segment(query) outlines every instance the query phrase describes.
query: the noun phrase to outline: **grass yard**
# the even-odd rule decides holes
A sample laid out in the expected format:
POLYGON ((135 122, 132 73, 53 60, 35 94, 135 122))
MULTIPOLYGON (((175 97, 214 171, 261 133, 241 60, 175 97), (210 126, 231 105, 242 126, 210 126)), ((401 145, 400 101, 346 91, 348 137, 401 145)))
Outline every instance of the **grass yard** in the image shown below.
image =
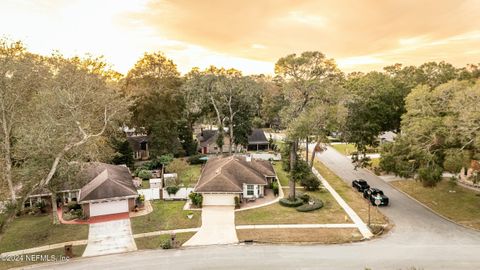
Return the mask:
POLYGON ((200 163, 195 165, 189 165, 187 169, 183 171, 178 175, 183 184, 188 187, 194 187, 197 182, 200 176, 201 172, 201 167, 200 163))
POLYGON ((451 219, 463 225, 477 229, 480 229, 480 193, 471 190, 460 186, 451 186, 448 180, 444 179, 433 188, 423 187, 422 183, 412 180, 403 180, 391 182, 391 184, 423 203, 438 213, 451 219))
POLYGON ((354 144, 348 143, 343 143, 339 144, 332 144, 331 147, 332 147, 344 155, 351 155, 353 151, 354 152, 357 151, 357 150, 354 144))
MULTIPOLYGON (((38 262, 31 262, 26 261, 28 256, 24 255, 23 257, 24 261, 18 261, 14 262, 2 261, 0 259, 0 270, 10 269, 11 268, 24 267, 29 265, 43 263, 43 262, 36 261, 38 262)), ((35 253, 35 255, 46 255, 50 257, 48 258, 52 258, 53 255, 55 259, 61 260, 64 255, 64 251, 63 247, 58 249, 54 249, 42 252, 35 253)), ((86 247, 86 245, 82 245, 80 246, 73 246, 73 251, 74 257, 81 257, 86 247)), ((14 258, 17 259, 22 259, 22 257, 17 257, 19 258, 14 258)))
POLYGON ((314 229, 247 229, 237 230, 237 236, 240 241, 253 240, 258 242, 271 243, 317 243, 328 244, 352 242, 361 240, 362 236, 357 229, 351 228, 330 229, 318 228, 314 229))
MULTIPOLYGON (((158 236, 146 237, 140 238, 136 238, 135 240, 137 247, 139 250, 146 249, 157 249, 161 248, 162 243, 170 239, 170 235, 160 235, 158 236)), ((177 234, 176 235, 176 239, 178 246, 180 246, 193 236, 196 233, 179 233, 177 234)))
MULTIPOLYGON (((337 192, 348 204, 360 217, 366 224, 368 221, 368 209, 369 205, 368 201, 364 199, 361 193, 354 190, 351 186, 346 183, 323 164, 316 159, 314 166, 318 171, 329 183, 337 192)), ((371 209, 371 223, 378 224, 388 224, 388 219, 383 214, 373 207, 371 209)))
POLYGON ((42 216, 23 216, 15 219, 7 225, 2 235, 0 235, 0 253, 4 252, 24 249, 51 244, 59 243, 77 240, 83 240, 88 238, 88 225, 67 225, 63 224, 57 225, 52 224, 50 215, 46 215, 42 216))
POLYGON ((282 162, 277 160, 273 166, 278 178, 280 183, 282 187, 288 187, 289 177, 289 176, 288 172, 285 172, 282 167, 282 162))
POLYGON ((132 230, 134 234, 150 232, 154 231, 187 228, 195 228, 201 226, 201 211, 191 211, 194 217, 190 220, 187 216, 188 211, 184 211, 183 208, 185 201, 166 201, 158 200, 156 201, 151 201, 153 212, 147 215, 133 218, 131 220, 132 230))
MULTIPOLYGON (((316 191, 314 192, 306 192, 311 196, 320 199, 324 202, 323 208, 310 212, 299 212, 293 208, 285 207, 277 203, 263 207, 242 211, 235 212, 235 221, 236 225, 270 224, 307 224, 330 223, 349 223, 351 222, 344 211, 331 195, 328 191, 323 192, 316 191)), ((288 194, 289 189, 284 189, 284 193, 288 194)), ((297 192, 302 192, 302 190, 298 188, 297 192)))

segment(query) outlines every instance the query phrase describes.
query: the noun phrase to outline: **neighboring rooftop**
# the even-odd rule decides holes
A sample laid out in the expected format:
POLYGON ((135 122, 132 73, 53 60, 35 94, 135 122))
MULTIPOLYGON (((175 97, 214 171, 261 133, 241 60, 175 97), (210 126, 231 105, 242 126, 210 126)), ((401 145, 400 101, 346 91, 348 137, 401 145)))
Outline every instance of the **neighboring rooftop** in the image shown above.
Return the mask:
POLYGON ((251 144, 267 144, 269 143, 263 130, 261 129, 253 129, 251 133, 248 137, 248 143, 251 144))
POLYGON ((203 170, 200 178, 195 188, 195 192, 218 192, 241 193, 243 190, 243 184, 254 184, 265 185, 267 184, 266 177, 271 176, 271 177, 275 176, 275 172, 270 162, 263 160, 254 160, 248 161, 245 156, 230 156, 226 157, 217 157, 209 159, 203 170))
POLYGON ((132 180, 132 176, 130 171, 127 167, 119 165, 115 165, 100 163, 96 163, 96 166, 92 166, 88 171, 89 175, 94 175, 96 172, 96 176, 84 186, 81 188, 80 192, 79 201, 84 201, 104 199, 137 195, 137 192, 132 180))

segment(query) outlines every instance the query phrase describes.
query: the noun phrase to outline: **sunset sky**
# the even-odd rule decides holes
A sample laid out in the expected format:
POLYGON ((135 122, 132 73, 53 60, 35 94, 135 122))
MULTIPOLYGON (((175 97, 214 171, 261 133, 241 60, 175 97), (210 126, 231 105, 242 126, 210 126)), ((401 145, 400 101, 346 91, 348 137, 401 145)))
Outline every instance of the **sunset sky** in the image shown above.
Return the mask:
POLYGON ((139 1, 123 0, 0 0, 0 36, 23 41, 31 51, 44 54, 57 50, 66 55, 83 54, 103 55, 119 72, 126 73, 144 52, 162 51, 177 64, 182 74, 197 66, 203 68, 209 65, 238 68, 246 74, 258 73, 273 74, 273 67, 277 59, 288 54, 311 50, 318 50, 335 59, 344 72, 379 70, 384 66, 396 63, 411 64, 420 64, 427 61, 446 61, 458 66, 480 62, 480 1, 410 0, 333 1, 263 0, 222 1, 178 0, 139 1))

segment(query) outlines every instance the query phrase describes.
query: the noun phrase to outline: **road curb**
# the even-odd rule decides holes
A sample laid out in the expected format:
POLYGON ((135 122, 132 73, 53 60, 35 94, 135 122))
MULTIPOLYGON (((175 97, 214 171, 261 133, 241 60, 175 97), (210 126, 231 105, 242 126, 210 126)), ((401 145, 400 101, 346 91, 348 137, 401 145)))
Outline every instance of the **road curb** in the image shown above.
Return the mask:
MULTIPOLYGON (((472 230, 480 233, 480 229, 473 228, 459 223, 439 213, 420 201, 415 198, 402 190, 391 184, 391 182, 383 180, 382 178, 370 170, 366 168, 361 168, 363 169, 369 173, 379 178, 386 184, 392 187, 393 188, 419 204, 423 207, 445 220, 462 227, 466 229, 472 230)), ((410 180, 406 180, 404 181, 408 181, 410 180)))

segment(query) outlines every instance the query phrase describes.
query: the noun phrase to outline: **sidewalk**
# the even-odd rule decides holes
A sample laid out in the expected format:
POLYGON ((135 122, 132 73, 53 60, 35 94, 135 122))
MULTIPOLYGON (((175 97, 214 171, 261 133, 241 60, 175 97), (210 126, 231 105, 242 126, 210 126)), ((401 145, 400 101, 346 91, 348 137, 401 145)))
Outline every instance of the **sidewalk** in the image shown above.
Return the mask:
POLYGON ((323 186, 327 189, 339 204, 358 228, 360 232, 366 240, 373 236, 372 232, 370 231, 368 227, 361 219, 357 214, 343 199, 330 185, 319 173, 314 167, 312 167, 312 171, 318 179, 322 182, 323 186))
POLYGON ((344 223, 342 224, 279 224, 267 225, 269 224, 261 225, 240 225, 236 226, 236 229, 241 229, 239 230, 246 229, 294 229, 315 228, 355 228, 359 227, 355 224, 348 223, 344 223))

